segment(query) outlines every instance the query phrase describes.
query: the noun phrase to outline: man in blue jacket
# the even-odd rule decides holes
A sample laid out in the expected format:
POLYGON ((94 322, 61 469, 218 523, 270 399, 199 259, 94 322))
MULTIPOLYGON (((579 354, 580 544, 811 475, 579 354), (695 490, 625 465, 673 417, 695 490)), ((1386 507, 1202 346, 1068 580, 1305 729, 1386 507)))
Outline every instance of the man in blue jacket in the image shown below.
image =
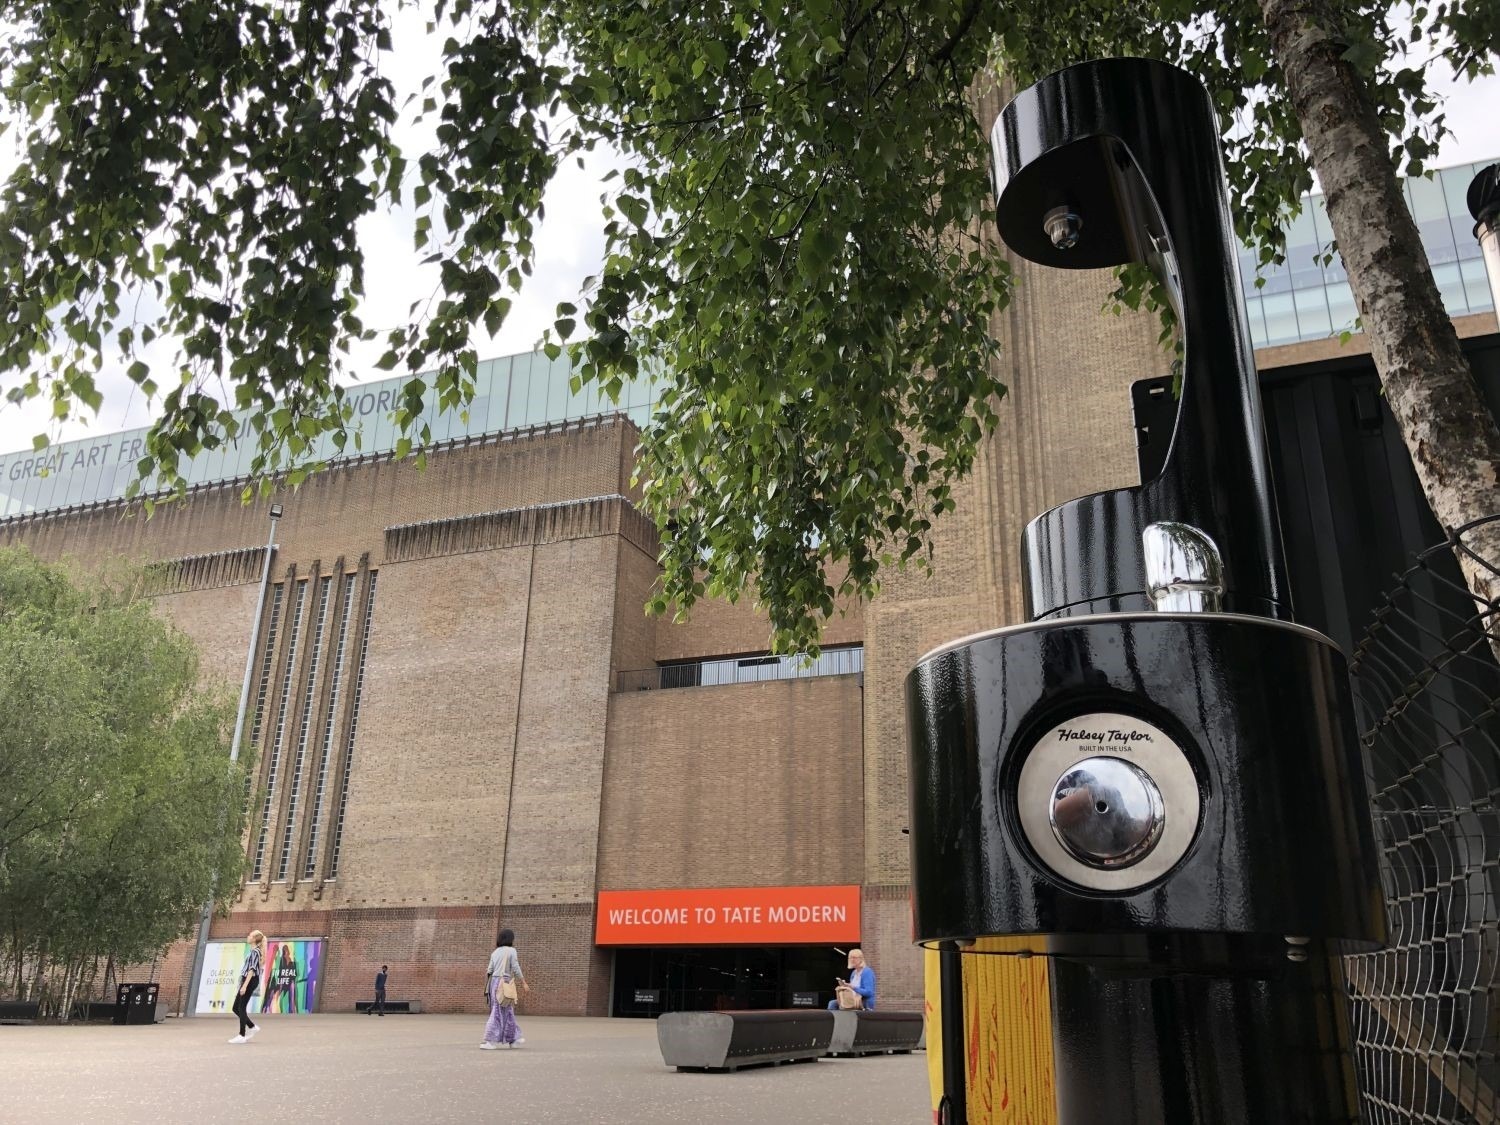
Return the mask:
MULTIPOLYGON (((849 977, 847 981, 841 978, 837 981, 841 985, 846 984, 863 998, 863 1010, 875 1010, 876 978, 874 971, 865 962, 864 954, 860 948, 854 948, 849 951, 848 957, 849 977)), ((828 1010, 833 1011, 840 1009, 836 998, 828 1004, 828 1010)))
POLYGON ((386 987, 388 976, 388 966, 382 965, 380 972, 375 977, 375 1003, 367 1010, 367 1014, 375 1013, 382 1017, 385 1015, 386 993, 386 987))

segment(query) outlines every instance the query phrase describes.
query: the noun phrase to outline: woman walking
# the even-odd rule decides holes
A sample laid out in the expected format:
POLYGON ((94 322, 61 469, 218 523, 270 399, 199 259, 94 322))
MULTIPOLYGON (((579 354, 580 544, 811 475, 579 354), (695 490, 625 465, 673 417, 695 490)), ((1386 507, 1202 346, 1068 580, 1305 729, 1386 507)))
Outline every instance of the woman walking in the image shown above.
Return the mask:
POLYGON ((491 956, 489 966, 491 1011, 481 1048, 488 1050, 498 1049, 501 1044, 514 1048, 524 1043, 514 1012, 519 993, 518 988, 529 993, 529 986, 524 979, 515 945, 515 936, 512 930, 506 929, 499 935, 497 947, 491 956))
POLYGON ((247 937, 249 946, 239 979, 233 1010, 239 1021, 239 1033, 228 1041, 232 1044, 245 1044, 258 1032, 259 1027, 249 1019, 247 1007, 259 986, 264 960, 265 936, 260 930, 253 930, 247 937))

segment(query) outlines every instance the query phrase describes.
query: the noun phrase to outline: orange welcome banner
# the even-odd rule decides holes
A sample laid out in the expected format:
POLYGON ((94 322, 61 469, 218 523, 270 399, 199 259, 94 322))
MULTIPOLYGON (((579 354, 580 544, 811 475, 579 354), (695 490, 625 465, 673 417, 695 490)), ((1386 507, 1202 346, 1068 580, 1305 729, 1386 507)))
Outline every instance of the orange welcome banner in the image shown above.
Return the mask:
POLYGON ((856 942, 860 939, 860 887, 853 885, 654 890, 642 891, 599 891, 594 942, 601 946, 646 945, 755 945, 856 942))

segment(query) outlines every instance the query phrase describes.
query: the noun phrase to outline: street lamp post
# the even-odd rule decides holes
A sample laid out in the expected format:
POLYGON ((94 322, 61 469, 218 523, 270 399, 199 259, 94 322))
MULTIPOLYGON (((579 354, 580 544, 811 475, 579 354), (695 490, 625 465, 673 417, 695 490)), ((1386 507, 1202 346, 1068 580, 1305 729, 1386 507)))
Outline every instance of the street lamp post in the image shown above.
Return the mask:
MULTIPOLYGON (((238 760, 242 744, 265 600, 270 578, 272 560, 276 549, 275 539, 278 522, 284 512, 281 504, 271 504, 269 511, 270 529, 265 549, 259 590, 253 619, 230 753, 231 769, 238 760)), ((183 1015, 190 1016, 196 1014, 200 981, 213 910, 213 893, 201 909, 197 938, 190 974, 187 1002, 183 1015)))

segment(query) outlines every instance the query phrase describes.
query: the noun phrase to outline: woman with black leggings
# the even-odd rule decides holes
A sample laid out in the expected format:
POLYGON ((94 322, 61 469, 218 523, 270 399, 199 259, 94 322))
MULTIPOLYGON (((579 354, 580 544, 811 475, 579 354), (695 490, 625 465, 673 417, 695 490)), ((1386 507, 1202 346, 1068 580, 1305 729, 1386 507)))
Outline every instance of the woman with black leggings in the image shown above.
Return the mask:
POLYGON ((233 1010, 239 1021, 239 1033, 228 1041, 232 1044, 245 1044, 260 1030, 249 1018, 247 1008, 258 987, 264 960, 265 936, 260 930, 254 930, 248 936, 249 947, 239 979, 233 1010))

